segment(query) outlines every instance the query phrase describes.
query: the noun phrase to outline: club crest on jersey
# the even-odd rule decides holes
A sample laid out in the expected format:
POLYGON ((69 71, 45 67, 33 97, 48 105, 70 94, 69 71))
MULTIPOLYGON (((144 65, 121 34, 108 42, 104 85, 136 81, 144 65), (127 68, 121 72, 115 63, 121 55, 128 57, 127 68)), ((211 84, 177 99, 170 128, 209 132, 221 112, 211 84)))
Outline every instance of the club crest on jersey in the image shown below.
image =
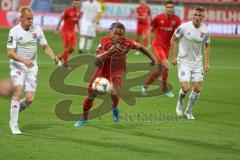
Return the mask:
POLYGON ((37 39, 37 33, 33 33, 32 36, 33 39, 37 39))
POLYGON ((160 23, 163 24, 164 22, 165 21, 161 20, 160 23))
POLYGON ((201 32, 200 35, 201 38, 204 38, 205 34, 206 33, 201 32))
POLYGON ((183 70, 181 73, 181 76, 185 76, 185 72, 183 70))

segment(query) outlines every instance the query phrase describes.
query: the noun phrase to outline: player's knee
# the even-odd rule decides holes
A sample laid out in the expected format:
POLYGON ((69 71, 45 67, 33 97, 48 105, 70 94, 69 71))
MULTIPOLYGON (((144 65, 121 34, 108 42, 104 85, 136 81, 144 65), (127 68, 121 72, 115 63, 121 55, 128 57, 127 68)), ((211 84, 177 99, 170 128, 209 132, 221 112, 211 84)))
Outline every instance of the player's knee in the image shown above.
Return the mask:
POLYGON ((189 92, 190 88, 189 86, 185 85, 182 86, 182 91, 185 93, 189 92))
POLYGON ((193 87, 193 91, 197 93, 199 93, 201 90, 201 86, 196 86, 198 87, 193 87))
POLYGON ((26 104, 29 105, 33 102, 34 98, 34 96, 32 95, 28 96, 26 98, 26 104))

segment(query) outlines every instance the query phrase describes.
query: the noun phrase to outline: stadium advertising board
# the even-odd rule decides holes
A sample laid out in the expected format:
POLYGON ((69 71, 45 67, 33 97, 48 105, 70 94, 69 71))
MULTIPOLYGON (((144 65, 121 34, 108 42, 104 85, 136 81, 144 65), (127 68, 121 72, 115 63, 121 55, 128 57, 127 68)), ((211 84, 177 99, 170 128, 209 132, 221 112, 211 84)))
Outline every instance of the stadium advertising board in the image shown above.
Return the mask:
MULTIPOLYGON (((204 21, 204 22, 208 27, 212 35, 219 36, 240 36, 240 9, 226 9, 212 8, 208 8, 206 11, 206 15, 204 21)), ((193 12, 193 8, 185 7, 184 16, 184 20, 186 21, 191 20, 191 19, 193 12)))
MULTIPOLYGON (((209 8, 207 11, 206 17, 204 22, 208 27, 212 35, 217 36, 225 36, 240 37, 240 9, 228 10, 230 9, 209 8)), ((99 28, 104 29, 108 28, 112 22, 119 21, 123 23, 126 27, 129 32, 135 32, 136 28, 136 19, 132 16, 135 9, 137 5, 135 4, 128 4, 110 3, 106 3, 106 9, 100 22, 99 28)), ((34 23, 41 26, 45 29, 55 29, 61 16, 60 12, 55 14, 51 13, 35 12, 34 23)), ((17 21, 18 17, 18 13, 14 11, 6 11, 0 10, 0 27, 6 27, 13 26, 17 21)), ((192 15, 193 11, 193 8, 187 7, 177 6, 175 9, 176 14, 178 14, 183 21, 191 20, 192 15)), ((164 10, 164 5, 151 5, 152 15, 154 16, 164 10)))

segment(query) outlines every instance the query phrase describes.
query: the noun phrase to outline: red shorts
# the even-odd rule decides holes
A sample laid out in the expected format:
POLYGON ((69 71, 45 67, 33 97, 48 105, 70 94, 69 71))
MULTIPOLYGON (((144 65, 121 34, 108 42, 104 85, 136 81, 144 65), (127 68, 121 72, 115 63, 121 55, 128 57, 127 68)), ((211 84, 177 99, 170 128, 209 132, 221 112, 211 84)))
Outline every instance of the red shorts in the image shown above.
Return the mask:
POLYGON ((76 36, 74 32, 62 31, 62 40, 65 48, 66 47, 70 46, 75 47, 76 45, 76 36))
POLYGON ((152 44, 153 51, 157 58, 158 62, 161 62, 165 60, 168 60, 169 53, 169 49, 166 49, 158 45, 159 46, 153 45, 152 44))
POLYGON ((96 72, 93 78, 89 84, 88 87, 88 92, 90 93, 92 90, 92 84, 95 79, 95 78, 100 77, 104 77, 109 80, 109 82, 113 84, 113 86, 114 86, 120 89, 120 87, 121 89, 123 85, 122 80, 125 76, 125 72, 120 72, 115 74, 115 73, 110 76, 110 75, 99 74, 96 72))
POLYGON ((148 31, 150 27, 147 25, 138 25, 137 28, 137 35, 147 35, 148 33, 148 31))

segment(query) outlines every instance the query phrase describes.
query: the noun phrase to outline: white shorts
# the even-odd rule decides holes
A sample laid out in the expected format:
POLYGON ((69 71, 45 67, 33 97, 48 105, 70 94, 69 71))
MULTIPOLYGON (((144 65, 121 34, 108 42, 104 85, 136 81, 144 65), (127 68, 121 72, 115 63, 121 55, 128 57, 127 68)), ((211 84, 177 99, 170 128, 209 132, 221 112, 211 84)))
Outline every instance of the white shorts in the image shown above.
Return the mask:
POLYGON ((182 82, 198 82, 198 81, 202 82, 203 81, 204 71, 203 73, 203 68, 202 64, 189 64, 181 62, 181 63, 178 64, 178 77, 181 83, 182 82))
POLYGON ((96 37, 96 24, 93 23, 88 21, 81 21, 80 30, 80 34, 84 36, 96 37))
POLYGON ((24 87, 24 91, 30 91, 34 92, 36 91, 37 83, 38 66, 36 65, 29 69, 25 66, 23 64, 16 62, 14 62, 10 64, 10 72, 11 80, 14 86, 20 85, 24 87))

